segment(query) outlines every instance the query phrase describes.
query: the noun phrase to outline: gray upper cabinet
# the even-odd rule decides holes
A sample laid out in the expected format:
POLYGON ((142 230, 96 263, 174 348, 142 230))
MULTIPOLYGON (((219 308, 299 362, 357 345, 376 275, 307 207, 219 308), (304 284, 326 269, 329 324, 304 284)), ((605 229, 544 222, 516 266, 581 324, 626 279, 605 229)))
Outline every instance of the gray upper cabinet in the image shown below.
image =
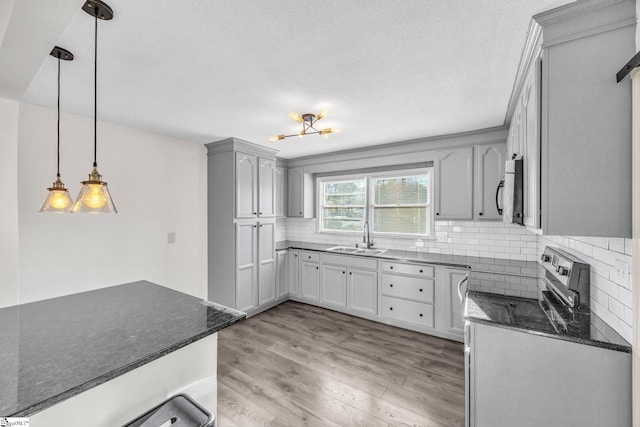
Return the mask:
POLYGON ((476 220, 499 220, 503 217, 499 214, 496 202, 501 195, 497 193, 498 187, 504 175, 505 162, 506 158, 506 146, 503 142, 497 144, 474 146, 475 159, 474 200, 474 215, 476 220))
POLYGON ((457 149, 438 152, 435 164, 436 183, 435 192, 435 220, 468 220, 473 219, 473 147, 466 147, 457 149))
POLYGON ((525 225, 541 229, 544 235, 619 237, 631 237, 631 79, 616 83, 615 74, 635 53, 635 10, 633 2, 616 2, 594 0, 590 2, 578 2, 536 15, 530 31, 512 99, 513 111, 510 122, 509 153, 524 158, 524 193, 525 225))
POLYGON ((282 167, 276 167, 275 174, 275 186, 276 206, 275 213, 277 217, 285 217, 287 214, 287 169, 282 167))
POLYGON ((257 216, 258 174, 257 176, 258 166, 258 160, 257 156, 252 155, 240 152, 235 152, 235 198, 236 218, 249 218, 257 216))
POLYGON ((288 188, 288 217, 294 217, 313 218, 315 214, 313 209, 314 205, 313 177, 309 174, 305 174, 303 168, 293 168, 288 170, 287 184, 288 188))
POLYGON ((261 217, 272 217, 276 216, 276 188, 276 163, 274 159, 269 159, 260 157, 258 160, 258 215, 261 217))

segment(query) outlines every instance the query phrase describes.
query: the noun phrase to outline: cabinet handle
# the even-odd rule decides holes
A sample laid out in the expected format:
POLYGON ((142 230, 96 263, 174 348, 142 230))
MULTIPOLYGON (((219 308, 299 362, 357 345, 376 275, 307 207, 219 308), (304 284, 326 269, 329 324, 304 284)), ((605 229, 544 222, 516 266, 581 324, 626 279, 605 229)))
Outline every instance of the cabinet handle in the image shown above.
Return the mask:
POLYGON ((496 204, 496 208, 497 210, 499 215, 503 215, 503 209, 500 208, 499 203, 499 193, 501 188, 505 188, 504 187, 505 180, 501 180, 497 187, 495 197, 496 204))
POLYGON ((423 289, 421 288, 420 287, 419 292, 423 292, 423 289))
POLYGON ((308 256, 308 259, 311 259, 311 256, 308 256))
POLYGON ((393 284, 388 285, 391 287, 393 287, 393 284))
POLYGON ((440 214, 441 213, 437 212, 436 215, 439 216, 440 214))
POLYGON ((293 255, 296 257, 298 257, 298 255, 296 254, 293 255))
POLYGON ((393 307, 388 308, 392 311, 393 309, 393 307))
POLYGON ((461 288, 464 282, 466 282, 468 279, 468 275, 464 275, 466 276, 462 279, 460 281, 457 286, 457 289, 460 302, 463 303, 464 301, 464 297, 461 288))
POLYGON ((390 269, 393 269, 393 266, 390 266, 390 269))
POLYGON ((260 215, 262 215, 262 212, 259 212, 260 215))
POLYGON ((419 317, 423 317, 423 314, 421 313, 420 312, 419 317))
POLYGON ((302 215, 302 212, 299 212, 300 215, 302 215))
POLYGON ((260 224, 261 229, 263 226, 263 224, 260 224))
POLYGON ((253 225, 253 228, 256 228, 257 226, 258 225, 253 225))
POLYGON ((346 272, 344 271, 341 272, 344 274, 346 274, 346 272))
POLYGON ((481 212, 478 214, 481 216, 483 216, 483 213, 481 212))
POLYGON ((352 272, 350 272, 349 275, 352 275, 352 272))
POLYGON ((256 215, 256 212, 251 213, 254 215, 256 215))
POLYGON ((418 271, 421 273, 423 273, 423 270, 421 269, 418 271))
POLYGON ((320 269, 318 268, 320 267, 316 267, 316 270, 320 269))

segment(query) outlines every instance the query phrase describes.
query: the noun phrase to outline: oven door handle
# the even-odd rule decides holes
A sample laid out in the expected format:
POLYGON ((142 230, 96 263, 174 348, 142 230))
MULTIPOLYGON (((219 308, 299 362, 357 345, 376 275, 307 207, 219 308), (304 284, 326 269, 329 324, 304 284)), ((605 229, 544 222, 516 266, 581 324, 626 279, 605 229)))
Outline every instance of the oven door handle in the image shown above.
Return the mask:
MULTIPOLYGON (((459 299, 462 304, 464 301, 464 296, 462 292, 462 285, 467 281, 469 276, 468 277, 468 273, 465 277, 460 280, 457 286, 457 290, 459 299)), ((466 290, 465 293, 466 295, 466 290)))

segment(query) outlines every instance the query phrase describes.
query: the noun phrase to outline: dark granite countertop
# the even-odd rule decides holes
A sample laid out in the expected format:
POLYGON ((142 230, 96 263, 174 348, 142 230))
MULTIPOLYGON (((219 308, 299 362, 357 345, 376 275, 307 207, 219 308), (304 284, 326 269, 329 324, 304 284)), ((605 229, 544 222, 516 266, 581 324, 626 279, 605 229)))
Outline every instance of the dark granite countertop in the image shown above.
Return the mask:
POLYGON ((506 275, 512 275, 532 277, 537 277, 539 266, 538 262, 482 257, 477 257, 439 254, 414 251, 388 250, 379 255, 371 255, 340 253, 328 251, 328 249, 340 245, 293 241, 286 241, 277 243, 277 250, 294 249, 317 251, 350 256, 369 257, 384 260, 390 260, 416 262, 453 267, 465 268, 469 268, 476 272, 485 272, 506 275))
POLYGON ((542 309, 538 300, 514 297, 478 292, 469 292, 466 299, 464 314, 465 320, 521 331, 558 339, 625 352, 631 352, 631 345, 594 313, 587 309, 582 309, 577 312, 573 321, 568 324, 566 330, 556 331, 542 309))
POLYGON ((216 332, 246 317, 244 313, 145 281, 131 283, 0 309, 0 416, 28 416, 143 365, 216 332))

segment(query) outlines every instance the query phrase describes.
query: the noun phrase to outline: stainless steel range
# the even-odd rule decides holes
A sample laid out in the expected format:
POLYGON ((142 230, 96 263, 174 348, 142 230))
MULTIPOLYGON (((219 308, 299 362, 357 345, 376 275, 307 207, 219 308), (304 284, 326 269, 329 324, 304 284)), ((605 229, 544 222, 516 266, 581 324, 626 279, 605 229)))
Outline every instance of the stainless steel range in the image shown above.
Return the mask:
POLYGON ((587 315, 590 302, 590 266, 569 253, 560 249, 546 246, 541 258, 541 263, 545 271, 543 279, 546 288, 541 291, 541 298, 540 305, 550 321, 556 332, 567 331, 569 324, 578 321, 581 315, 587 315))

